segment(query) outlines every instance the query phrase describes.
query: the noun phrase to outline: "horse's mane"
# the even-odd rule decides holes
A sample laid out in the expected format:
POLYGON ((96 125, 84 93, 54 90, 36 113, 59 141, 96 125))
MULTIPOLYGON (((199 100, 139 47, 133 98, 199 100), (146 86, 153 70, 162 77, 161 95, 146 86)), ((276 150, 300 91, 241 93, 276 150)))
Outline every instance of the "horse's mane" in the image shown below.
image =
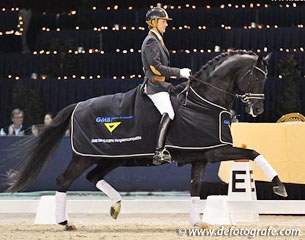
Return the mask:
POLYGON ((208 63, 203 66, 202 66, 200 70, 195 73, 194 77, 198 78, 199 77, 203 80, 205 80, 210 74, 212 72, 216 69, 215 68, 221 64, 229 58, 236 55, 248 55, 257 56, 257 54, 252 51, 242 50, 235 50, 237 51, 226 52, 219 55, 215 57, 211 60, 207 62, 208 63))
MULTIPOLYGON (((199 78, 203 81, 206 81, 211 73, 215 70, 215 68, 221 64, 229 58, 233 56, 240 55, 244 55, 257 56, 257 54, 252 51, 242 50, 234 50, 236 51, 225 52, 218 55, 209 61, 204 65, 200 68, 200 70, 196 72, 193 76, 195 78, 199 78)), ((173 87, 172 88, 170 93, 174 95, 177 94, 183 90, 187 84, 187 82, 183 82, 183 83, 177 85, 173 87)), ((199 84, 199 83, 200 82, 196 83, 199 84)))

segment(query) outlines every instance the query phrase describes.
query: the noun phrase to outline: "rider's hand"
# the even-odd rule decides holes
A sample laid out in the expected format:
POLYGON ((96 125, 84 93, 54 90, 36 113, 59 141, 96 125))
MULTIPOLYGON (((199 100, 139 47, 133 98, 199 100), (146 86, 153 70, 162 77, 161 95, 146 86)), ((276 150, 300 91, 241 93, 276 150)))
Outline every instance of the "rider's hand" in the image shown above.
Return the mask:
POLYGON ((180 70, 180 78, 184 78, 188 79, 189 78, 191 73, 191 69, 187 68, 183 68, 181 69, 180 70))

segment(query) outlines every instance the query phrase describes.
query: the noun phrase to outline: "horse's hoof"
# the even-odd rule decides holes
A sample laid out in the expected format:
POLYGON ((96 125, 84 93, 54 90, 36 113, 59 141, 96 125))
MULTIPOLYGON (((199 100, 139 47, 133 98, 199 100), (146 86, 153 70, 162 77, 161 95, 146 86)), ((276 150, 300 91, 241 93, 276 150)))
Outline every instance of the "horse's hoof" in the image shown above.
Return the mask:
POLYGON ((213 227, 209 224, 201 221, 199 222, 198 222, 195 224, 193 225, 196 227, 198 227, 202 229, 210 229, 213 227))
POLYGON ((286 191, 286 189, 284 185, 279 185, 277 186, 273 186, 273 189, 274 193, 278 195, 283 197, 287 197, 288 195, 286 191))
POLYGON ((120 212, 121 208, 121 201, 117 201, 119 202, 115 202, 111 207, 110 210, 110 214, 113 219, 117 219, 118 216, 120 212))
POLYGON ((65 226, 65 230, 68 231, 73 231, 77 230, 76 226, 75 225, 71 225, 67 224, 65 226))

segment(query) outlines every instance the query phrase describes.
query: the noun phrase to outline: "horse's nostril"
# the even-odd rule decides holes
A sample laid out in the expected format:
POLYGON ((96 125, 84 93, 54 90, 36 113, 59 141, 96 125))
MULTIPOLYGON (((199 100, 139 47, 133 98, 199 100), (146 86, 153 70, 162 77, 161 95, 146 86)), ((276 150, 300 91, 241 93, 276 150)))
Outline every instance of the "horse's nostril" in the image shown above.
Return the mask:
POLYGON ((262 108, 256 108, 255 111, 256 114, 260 114, 263 113, 264 109, 262 108))

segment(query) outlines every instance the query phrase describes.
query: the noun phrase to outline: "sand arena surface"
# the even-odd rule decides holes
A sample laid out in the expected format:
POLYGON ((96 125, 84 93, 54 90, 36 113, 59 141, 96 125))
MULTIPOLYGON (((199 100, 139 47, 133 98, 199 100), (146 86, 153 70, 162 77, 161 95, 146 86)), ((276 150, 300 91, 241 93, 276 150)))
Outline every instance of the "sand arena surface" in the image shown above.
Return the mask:
MULTIPOLYGON (((32 240, 41 239, 45 239, 49 240, 54 239, 66 240, 70 239, 107 240, 111 239, 120 240, 134 240, 138 239, 143 240, 159 240, 164 239, 168 240, 199 239, 231 239, 235 240, 244 239, 263 239, 267 240, 272 239, 305 239, 305 216, 268 216, 266 215, 260 216, 260 223, 237 225, 233 228, 264 229, 271 227, 276 230, 284 229, 300 229, 300 236, 291 236, 281 237, 263 236, 252 238, 246 236, 220 237, 194 236, 178 235, 179 229, 185 229, 192 228, 188 223, 188 214, 123 214, 116 220, 105 214, 72 214, 68 217, 76 226, 78 230, 70 232, 64 231, 62 226, 52 225, 33 225, 35 214, 0 214, 0 232, 1 240, 12 240, 27 239, 32 240)), ((214 229, 219 229, 221 226, 213 226, 214 229)), ((230 225, 223 228, 230 228, 230 225)))

